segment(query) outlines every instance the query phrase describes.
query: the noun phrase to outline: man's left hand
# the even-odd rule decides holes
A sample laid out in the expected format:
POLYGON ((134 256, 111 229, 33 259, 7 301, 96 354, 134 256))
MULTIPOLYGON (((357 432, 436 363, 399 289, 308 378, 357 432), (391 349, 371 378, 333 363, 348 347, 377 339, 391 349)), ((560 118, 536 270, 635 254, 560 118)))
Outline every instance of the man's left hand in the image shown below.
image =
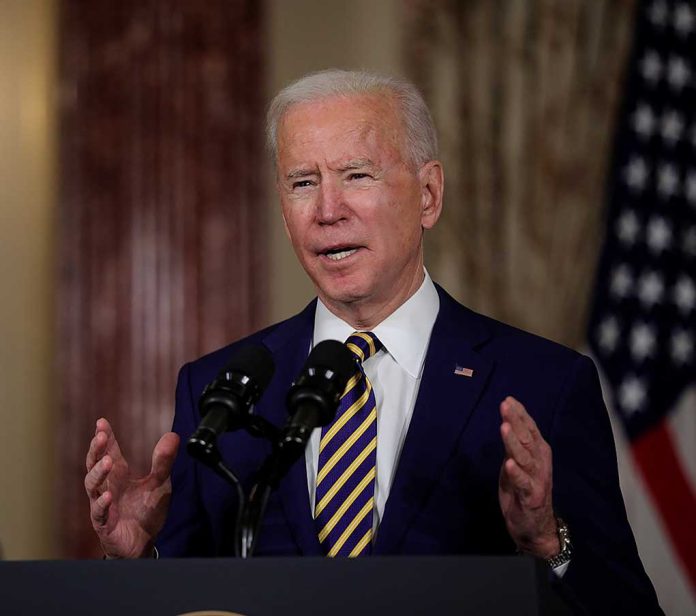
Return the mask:
POLYGON ((499 479, 499 499, 502 512, 509 533, 521 551, 546 559, 558 554, 560 546, 557 530, 557 524, 552 505, 552 454, 550 446, 541 435, 534 421, 521 403, 509 395, 500 405, 502 422, 500 430, 506 452, 499 479))

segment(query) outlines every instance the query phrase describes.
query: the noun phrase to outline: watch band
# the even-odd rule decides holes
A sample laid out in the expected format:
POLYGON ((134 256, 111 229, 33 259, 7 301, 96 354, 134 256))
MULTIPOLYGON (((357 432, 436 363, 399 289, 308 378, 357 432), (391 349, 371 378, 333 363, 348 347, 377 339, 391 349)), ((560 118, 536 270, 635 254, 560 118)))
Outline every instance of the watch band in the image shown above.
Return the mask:
POLYGON ((561 518, 557 517, 557 529, 560 546, 560 552, 556 555, 546 560, 547 564, 552 568, 558 567, 570 561, 572 553, 572 545, 570 537, 570 533, 567 525, 561 518))

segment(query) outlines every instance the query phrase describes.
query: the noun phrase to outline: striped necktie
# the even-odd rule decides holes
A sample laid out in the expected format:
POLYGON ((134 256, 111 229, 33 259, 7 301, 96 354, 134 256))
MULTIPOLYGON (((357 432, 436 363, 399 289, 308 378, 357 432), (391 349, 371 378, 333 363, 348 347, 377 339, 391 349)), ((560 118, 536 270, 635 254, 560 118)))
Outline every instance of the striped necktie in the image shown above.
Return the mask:
POLYGON ((341 399, 335 420, 322 429, 316 489, 315 517, 321 545, 329 557, 342 556, 352 557, 369 554, 371 548, 376 467, 376 441, 377 437, 376 404, 372 387, 363 370, 363 362, 380 350, 382 345, 374 334, 367 332, 355 332, 346 340, 346 345, 356 356, 356 372, 348 383, 341 399))

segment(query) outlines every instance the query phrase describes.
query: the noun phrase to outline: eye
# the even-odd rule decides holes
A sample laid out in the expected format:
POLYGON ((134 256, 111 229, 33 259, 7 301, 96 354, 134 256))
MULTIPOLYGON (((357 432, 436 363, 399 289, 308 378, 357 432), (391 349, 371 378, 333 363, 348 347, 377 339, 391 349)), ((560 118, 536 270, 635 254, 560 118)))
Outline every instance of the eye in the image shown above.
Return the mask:
POLYGON ((348 179, 351 180, 359 180, 372 177, 369 174, 361 172, 355 172, 350 174, 349 173, 348 179))
POLYGON ((292 189, 305 188, 309 187, 313 184, 311 180, 297 180, 299 181, 294 181, 292 184, 292 189))

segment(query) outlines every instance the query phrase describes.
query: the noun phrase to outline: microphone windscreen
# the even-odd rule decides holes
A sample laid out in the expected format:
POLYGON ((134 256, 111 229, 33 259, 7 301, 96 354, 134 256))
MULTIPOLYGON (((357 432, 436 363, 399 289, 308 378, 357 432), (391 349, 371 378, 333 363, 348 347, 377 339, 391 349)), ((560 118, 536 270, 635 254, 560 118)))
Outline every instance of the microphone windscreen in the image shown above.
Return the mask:
POLYGON ((329 369, 337 373, 339 380, 345 384, 352 377, 356 370, 355 357, 351 351, 341 342, 334 340, 325 340, 316 345, 312 350, 305 364, 305 368, 320 368, 329 369))
POLYGON ((269 350, 264 345, 249 345, 240 348, 231 358, 220 374, 235 373, 244 375, 250 378, 262 392, 269 384, 275 369, 273 358, 269 350))

